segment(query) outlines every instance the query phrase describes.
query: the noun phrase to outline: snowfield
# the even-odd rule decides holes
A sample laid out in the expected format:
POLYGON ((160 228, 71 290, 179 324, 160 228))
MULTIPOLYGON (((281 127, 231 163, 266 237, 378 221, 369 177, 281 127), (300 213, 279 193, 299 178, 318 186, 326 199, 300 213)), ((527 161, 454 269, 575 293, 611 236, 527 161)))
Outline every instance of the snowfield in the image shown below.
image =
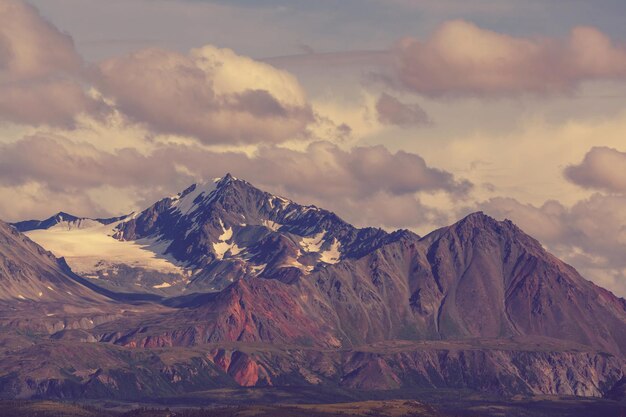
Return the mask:
POLYGON ((69 228, 58 225, 46 230, 35 230, 24 233, 32 240, 54 253, 55 256, 64 258, 73 271, 79 274, 92 274, 106 265, 125 264, 132 267, 140 267, 161 272, 183 274, 184 270, 181 265, 163 254, 167 244, 147 239, 135 241, 119 241, 113 238, 114 229, 118 223, 105 225, 96 222, 92 224, 84 225, 80 228, 69 228))

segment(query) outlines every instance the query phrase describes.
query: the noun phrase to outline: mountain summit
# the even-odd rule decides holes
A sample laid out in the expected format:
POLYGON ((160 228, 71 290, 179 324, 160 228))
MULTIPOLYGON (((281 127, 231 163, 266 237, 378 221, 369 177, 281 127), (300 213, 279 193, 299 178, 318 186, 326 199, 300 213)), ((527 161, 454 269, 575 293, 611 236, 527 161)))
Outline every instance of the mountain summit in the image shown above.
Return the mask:
MULTIPOLYGON (((255 188, 249 182, 227 175, 219 180, 193 185, 175 196, 164 198, 143 211, 109 221, 82 219, 63 215, 62 222, 29 222, 28 237, 51 244, 57 256, 68 256, 68 264, 92 271, 85 275, 91 284, 128 293, 147 292, 162 305, 147 315, 139 308, 132 319, 111 320, 89 330, 91 339, 135 349, 212 349, 206 359, 240 385, 265 385, 294 378, 304 384, 337 384, 351 388, 392 389, 422 384, 430 386, 458 386, 512 393, 550 393, 574 395, 601 395, 624 376, 626 349, 626 302, 580 276, 576 270, 547 252, 538 242, 509 221, 498 221, 480 212, 421 237, 405 229, 391 233, 376 228, 356 228, 333 213, 317 207, 301 205, 255 188), (256 359, 223 347, 272 345, 256 359), (267 353, 297 347, 300 353, 267 353)), ((203 373, 195 367, 190 373, 203 373)))
POLYGON ((262 276, 282 279, 288 281, 344 259, 353 258, 370 251, 381 244, 387 233, 379 229, 358 229, 347 223, 331 212, 312 206, 302 206, 290 200, 261 191, 247 182, 228 175, 205 184, 194 184, 176 196, 161 200, 142 212, 119 224, 114 237, 120 240, 152 239, 161 243, 165 253, 194 271, 190 286, 199 289, 203 288, 220 289, 243 276, 262 276))

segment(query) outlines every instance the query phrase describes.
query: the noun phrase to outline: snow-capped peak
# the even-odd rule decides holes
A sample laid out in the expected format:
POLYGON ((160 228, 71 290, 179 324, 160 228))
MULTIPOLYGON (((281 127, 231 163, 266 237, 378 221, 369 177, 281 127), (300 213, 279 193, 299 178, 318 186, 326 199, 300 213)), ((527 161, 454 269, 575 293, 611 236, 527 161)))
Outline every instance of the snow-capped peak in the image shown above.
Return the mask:
POLYGON ((172 199, 173 200, 172 206, 174 207, 184 215, 190 214, 198 208, 198 203, 209 197, 216 189, 216 182, 208 182, 206 183, 192 185, 172 199))

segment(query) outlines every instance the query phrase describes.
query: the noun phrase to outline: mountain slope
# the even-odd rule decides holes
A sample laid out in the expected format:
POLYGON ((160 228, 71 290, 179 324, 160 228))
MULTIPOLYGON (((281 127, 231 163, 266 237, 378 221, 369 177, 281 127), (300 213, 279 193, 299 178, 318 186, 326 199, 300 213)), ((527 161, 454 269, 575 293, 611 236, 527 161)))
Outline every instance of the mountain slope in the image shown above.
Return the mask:
POLYGON ((42 221, 33 220, 12 224, 15 228, 23 230, 28 237, 57 255, 64 257, 73 271, 91 280, 96 284, 111 291, 128 293, 147 292, 162 295, 177 295, 180 290, 172 287, 185 283, 190 272, 182 265, 171 258, 163 254, 164 249, 160 243, 152 239, 141 239, 137 241, 120 241, 112 237, 117 231, 117 227, 123 220, 133 217, 131 215, 108 219, 95 219, 78 217, 65 213, 61 213, 42 221))
MULTIPOLYGON (((78 331, 55 334, 60 341, 79 340, 109 344, 122 367, 124 352, 156 352, 172 358, 197 389, 235 383, 242 386, 315 385, 363 390, 383 390, 422 387, 472 388, 510 394, 602 395, 623 378, 626 367, 626 301, 584 279, 572 268, 554 257, 510 221, 498 221, 479 212, 422 237, 404 229, 390 233, 374 228, 357 229, 332 213, 313 206, 303 206, 262 191, 229 175, 214 182, 193 186, 173 197, 165 198, 144 211, 107 224, 83 222, 72 229, 61 223, 27 233, 80 243, 96 232, 114 249, 141 246, 141 250, 190 272, 166 287, 173 297, 159 301, 167 307, 146 303, 134 307, 132 314, 121 314, 78 331), (212 377, 225 379, 204 381, 209 368, 212 377)), ((167 392, 181 390, 171 369, 149 367, 150 375, 143 375, 141 385, 156 375, 167 392)), ((86 377, 82 388, 105 381, 118 396, 123 379, 112 372, 96 371, 98 383, 86 377)), ((154 283, 137 278, 141 270, 116 277, 131 291, 147 290, 154 283)), ((35 249, 28 247, 9 245, 23 254, 35 249)), ((15 375, 12 380, 19 385, 20 371, 8 366, 15 375)), ((89 282, 95 285, 106 281, 101 275, 89 282)), ((42 376, 42 391, 51 382, 42 376)), ((112 248, 108 258, 118 257, 112 248)), ((37 269, 30 277, 44 274, 37 269)), ((155 389, 149 382, 145 392, 155 389)))
MULTIPOLYGON (((303 333, 287 330, 292 326, 317 336, 307 343, 325 348, 334 344, 346 347, 389 340, 450 340, 472 338, 547 337, 587 346, 622 356, 626 353, 626 308, 623 300, 583 279, 575 270, 550 255, 534 240, 508 221, 499 222, 481 213, 476 213, 449 227, 422 238, 407 231, 396 232, 385 237, 376 249, 357 259, 345 259, 285 282, 280 274, 275 280, 270 276, 246 279, 232 284, 215 297, 197 299, 181 305, 188 308, 153 327, 148 323, 140 323, 143 330, 139 339, 131 338, 138 345, 146 345, 146 340, 163 339, 168 346, 187 346, 214 342, 251 341, 301 345, 303 333), (304 311, 311 321, 297 321, 304 311), (258 308, 270 300, 271 308, 258 308), (219 331, 215 329, 216 323, 221 323, 219 331)), ((125 344, 136 332, 132 327, 120 333, 125 344)))
POLYGON ((427 312, 432 305, 433 324, 441 338, 475 337, 505 337, 517 335, 539 335, 574 341, 616 353, 626 354, 626 308, 623 300, 585 280, 572 268, 550 254, 535 240, 524 233, 510 221, 499 222, 481 213, 475 213, 452 226, 435 231, 420 241, 428 247, 426 262, 420 262, 420 279, 416 281, 417 287, 413 297, 415 309, 427 312), (427 287, 426 283, 436 284, 427 287))
MULTIPOLYGON (((142 250, 181 269, 180 275, 158 275, 164 284, 144 279, 146 269, 116 276, 131 289, 148 283, 150 291, 166 291, 171 295, 191 294, 172 303, 185 309, 156 326, 154 337, 167 339, 173 345, 246 340, 295 344, 303 343, 302 331, 317 335, 307 343, 317 346, 349 346, 395 339, 430 340, 540 336, 575 342, 621 355, 626 353, 626 302, 585 280, 573 269, 545 251, 541 245, 509 221, 500 222, 477 212, 452 225, 438 230, 422 238, 408 231, 386 232, 379 229, 357 229, 330 212, 313 206, 303 206, 260 190, 245 181, 227 175, 210 183, 193 185, 178 195, 163 199, 142 212, 108 223, 106 242, 129 253, 140 241, 142 250), (220 293, 213 297, 192 297, 194 293, 220 293), (270 308, 259 307, 274 293, 270 308)), ((114 339, 129 339, 128 334, 135 334, 132 323, 121 323, 114 339)), ((92 280, 97 284, 112 282, 111 274, 92 280)), ((150 336, 152 325, 141 325, 143 338, 150 336)), ((61 229, 58 224, 41 233, 50 236, 61 229)), ((140 346, 145 340, 135 340, 140 346)))
POLYGON ((0 220, 0 300, 12 300, 46 302, 60 302, 65 303, 73 301, 82 304, 104 302, 106 298, 92 291, 74 280, 66 264, 38 245, 9 225, 0 220))
POLYGON ((333 213, 313 206, 303 206, 286 199, 259 190, 247 182, 228 175, 211 183, 193 185, 175 197, 163 199, 127 221, 120 223, 115 237, 121 240, 153 239, 161 242, 166 248, 164 252, 194 271, 189 287, 193 290, 220 290, 241 277, 259 276, 281 279, 287 282, 344 259, 359 257, 381 244, 387 233, 379 229, 358 229, 345 222, 333 213))

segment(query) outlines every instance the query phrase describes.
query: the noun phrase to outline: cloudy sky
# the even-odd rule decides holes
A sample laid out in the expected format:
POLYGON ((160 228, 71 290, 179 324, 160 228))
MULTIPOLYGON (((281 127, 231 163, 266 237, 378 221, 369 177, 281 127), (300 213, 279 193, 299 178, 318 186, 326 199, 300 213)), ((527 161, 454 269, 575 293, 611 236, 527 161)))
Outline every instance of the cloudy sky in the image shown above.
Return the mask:
POLYGON ((239 0, 0 0, 0 218, 9 221, 46 217, 61 210, 84 216, 120 215, 144 207, 193 183, 229 172, 267 190, 333 210, 354 224, 413 229, 421 235, 479 209, 499 219, 509 218, 595 282, 626 297, 626 25, 626 2, 617 0, 239 0))

